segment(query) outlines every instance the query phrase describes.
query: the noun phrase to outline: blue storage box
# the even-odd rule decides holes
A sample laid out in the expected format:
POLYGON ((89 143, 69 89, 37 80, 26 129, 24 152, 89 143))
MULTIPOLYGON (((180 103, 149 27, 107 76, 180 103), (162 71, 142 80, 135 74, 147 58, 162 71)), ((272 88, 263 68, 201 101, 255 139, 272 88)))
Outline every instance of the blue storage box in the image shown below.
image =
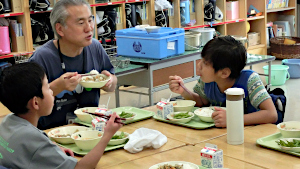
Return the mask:
POLYGON ((282 59, 282 64, 285 65, 289 66, 288 73, 289 71, 290 77, 291 78, 300 78, 300 59, 284 59, 283 61, 282 59))
POLYGON ((180 28, 161 27, 158 33, 147 33, 147 31, 142 30, 138 30, 135 28, 130 28, 116 31, 116 39, 118 48, 117 49, 117 54, 120 55, 130 57, 148 58, 155 59, 161 59, 169 56, 176 55, 184 53, 185 49, 184 44, 184 29, 180 28))

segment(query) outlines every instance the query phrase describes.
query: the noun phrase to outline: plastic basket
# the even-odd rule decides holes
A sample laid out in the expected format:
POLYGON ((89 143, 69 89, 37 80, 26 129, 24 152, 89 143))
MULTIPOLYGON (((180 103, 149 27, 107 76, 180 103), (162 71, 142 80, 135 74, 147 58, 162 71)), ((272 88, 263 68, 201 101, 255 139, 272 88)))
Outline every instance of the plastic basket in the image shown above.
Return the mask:
POLYGON ((270 39, 271 52, 271 56, 272 55, 279 59, 285 59, 300 58, 300 38, 298 37, 283 36, 281 37, 275 37, 270 39), (283 43, 285 39, 286 38, 296 41, 296 44, 285 44, 283 43))

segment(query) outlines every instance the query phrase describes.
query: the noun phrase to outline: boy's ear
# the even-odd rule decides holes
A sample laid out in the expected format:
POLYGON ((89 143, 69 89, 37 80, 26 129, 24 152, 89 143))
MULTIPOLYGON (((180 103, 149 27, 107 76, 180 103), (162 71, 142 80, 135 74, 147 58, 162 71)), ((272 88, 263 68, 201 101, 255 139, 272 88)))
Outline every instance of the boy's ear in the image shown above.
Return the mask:
POLYGON ((38 102, 38 98, 36 96, 34 97, 28 101, 28 108, 31 110, 38 110, 39 108, 38 102))
POLYGON ((229 68, 225 68, 219 71, 221 78, 225 78, 224 79, 229 77, 231 73, 231 70, 229 68))

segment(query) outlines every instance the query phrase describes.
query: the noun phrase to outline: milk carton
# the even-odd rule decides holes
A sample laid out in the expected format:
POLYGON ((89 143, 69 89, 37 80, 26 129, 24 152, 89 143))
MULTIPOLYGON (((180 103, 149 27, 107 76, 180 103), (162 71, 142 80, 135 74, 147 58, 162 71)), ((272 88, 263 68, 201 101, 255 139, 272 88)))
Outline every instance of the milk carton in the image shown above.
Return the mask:
POLYGON ((163 119, 167 119, 167 115, 173 112, 174 112, 173 105, 172 103, 171 105, 171 103, 166 100, 168 99, 162 99, 162 101, 158 102, 156 105, 157 110, 156 115, 158 117, 163 119))
POLYGON ((112 113, 112 111, 107 109, 106 107, 100 107, 96 109, 95 112, 96 113, 100 113, 106 115, 111 115, 112 113))
POLYGON ((210 168, 223 168, 223 150, 218 150, 217 145, 206 143, 205 147, 201 150, 200 154, 201 158, 201 164, 203 167, 210 168))
POLYGON ((99 117, 95 118, 92 120, 92 128, 93 130, 104 131, 104 130, 106 123, 107 120, 99 117))

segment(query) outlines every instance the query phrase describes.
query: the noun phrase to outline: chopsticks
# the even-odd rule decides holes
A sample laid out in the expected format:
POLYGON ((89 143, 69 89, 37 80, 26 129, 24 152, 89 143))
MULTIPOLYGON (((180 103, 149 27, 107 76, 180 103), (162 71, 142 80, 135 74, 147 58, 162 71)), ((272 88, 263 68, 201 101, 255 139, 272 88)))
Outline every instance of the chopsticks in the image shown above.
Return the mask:
MULTIPOLYGON (((88 76, 93 76, 98 74, 81 74, 80 73, 81 77, 88 76)), ((64 79, 68 79, 72 77, 73 76, 68 76, 64 77, 64 79)))
MULTIPOLYGON (((103 118, 107 120, 109 120, 111 116, 110 115, 106 115, 98 113, 84 112, 85 113, 99 117, 103 118)), ((120 121, 123 120, 127 120, 124 118, 120 118, 116 117, 114 122, 117 123, 123 124, 124 126, 124 123, 120 121)))

